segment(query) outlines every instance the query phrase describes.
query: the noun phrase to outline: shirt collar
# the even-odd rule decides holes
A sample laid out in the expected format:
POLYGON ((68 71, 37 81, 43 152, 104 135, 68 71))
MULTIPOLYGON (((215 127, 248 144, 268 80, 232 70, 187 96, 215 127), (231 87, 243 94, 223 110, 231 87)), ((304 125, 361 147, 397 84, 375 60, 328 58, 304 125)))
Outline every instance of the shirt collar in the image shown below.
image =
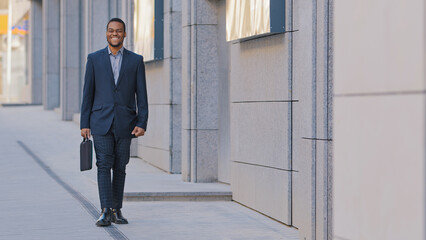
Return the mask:
MULTIPOLYGON (((124 47, 121 47, 117 53, 117 56, 119 53, 123 54, 123 51, 124 47)), ((107 46, 109 55, 113 55, 111 51, 109 45, 108 48, 107 46)))

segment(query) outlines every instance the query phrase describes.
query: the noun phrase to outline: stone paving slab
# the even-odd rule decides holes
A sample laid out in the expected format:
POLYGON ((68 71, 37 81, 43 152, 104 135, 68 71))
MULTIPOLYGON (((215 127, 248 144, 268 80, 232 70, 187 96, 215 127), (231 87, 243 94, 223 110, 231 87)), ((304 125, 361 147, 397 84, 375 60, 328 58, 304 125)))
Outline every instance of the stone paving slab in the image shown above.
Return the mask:
MULTIPOLYGON (((0 175, 3 179, 0 183, 0 202, 2 206, 2 216, 0 220, 0 239, 147 239, 151 240, 174 239, 199 240, 242 239, 246 240, 255 239, 270 240, 281 239, 298 239, 298 231, 273 220, 234 202, 180 202, 174 201, 124 202, 123 212, 131 223, 127 225, 115 225, 105 228, 96 227, 94 223, 99 210, 99 203, 95 170, 79 172, 79 146, 81 139, 78 126, 74 123, 61 121, 59 115, 52 111, 45 111, 39 106, 22 106, 20 107, 0 107, 0 175), (75 198, 71 191, 84 199, 75 198), (37 159, 43 162, 38 164, 37 159)), ((146 165, 139 159, 132 159, 129 165, 126 191, 135 188, 159 192, 157 188, 173 190, 173 186, 160 186, 172 180, 161 181, 159 170, 146 165), (145 187, 138 187, 138 183, 145 187)), ((204 188, 194 184, 196 188, 204 188)))
MULTIPOLYGON (((0 119, 0 127, 1 131, 0 138, 0 175, 2 178, 0 185, 0 202, 1 206, 0 229, 0 239, 10 240, 15 239, 109 239, 108 234, 103 230, 98 228, 93 224, 93 220, 77 201, 47 175, 16 142, 16 135, 12 132, 15 130, 5 128, 7 123, 0 119)), ((0 114, 2 120, 4 116, 0 114)))

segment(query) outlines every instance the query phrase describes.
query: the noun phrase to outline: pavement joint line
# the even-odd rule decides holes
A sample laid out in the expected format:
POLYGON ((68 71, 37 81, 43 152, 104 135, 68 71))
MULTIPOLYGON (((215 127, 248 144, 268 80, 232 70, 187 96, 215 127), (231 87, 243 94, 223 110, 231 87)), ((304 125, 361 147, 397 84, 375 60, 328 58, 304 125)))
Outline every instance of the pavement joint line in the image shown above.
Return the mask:
MULTIPOLYGON (((16 141, 33 159, 52 179, 62 187, 83 206, 90 215, 96 220, 97 220, 99 213, 94 205, 86 198, 83 195, 61 179, 50 167, 35 154, 21 141, 16 141)), ((113 225, 107 227, 102 227, 113 239, 118 240, 129 240, 124 233, 123 233, 113 225)))

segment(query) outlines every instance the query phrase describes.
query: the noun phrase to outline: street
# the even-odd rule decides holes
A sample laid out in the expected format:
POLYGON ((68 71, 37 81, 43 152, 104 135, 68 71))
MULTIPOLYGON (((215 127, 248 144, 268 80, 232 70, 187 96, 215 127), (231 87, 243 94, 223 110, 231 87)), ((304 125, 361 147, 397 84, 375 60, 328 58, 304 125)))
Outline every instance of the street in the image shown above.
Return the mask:
MULTIPOLYGON (((91 171, 79 172, 79 145, 81 141, 79 126, 73 122, 60 121, 60 114, 53 111, 44 111, 41 106, 19 106, 17 107, 0 107, 0 175, 2 179, 0 186, 0 201, 2 205, 2 215, 0 219, 0 239, 147 239, 151 240, 172 239, 227 239, 231 240, 236 239, 298 239, 298 231, 282 224, 232 201, 124 201, 123 213, 129 221, 128 225, 113 225, 103 228, 95 226, 95 221, 99 215, 99 204, 96 179, 96 165, 91 171)), ((142 159, 132 158, 128 167, 128 180, 125 190, 134 189, 143 182, 156 181, 156 179, 172 179, 169 181, 180 181, 179 177, 167 174, 145 163, 142 159)), ((161 182, 151 186, 161 186, 161 182)))

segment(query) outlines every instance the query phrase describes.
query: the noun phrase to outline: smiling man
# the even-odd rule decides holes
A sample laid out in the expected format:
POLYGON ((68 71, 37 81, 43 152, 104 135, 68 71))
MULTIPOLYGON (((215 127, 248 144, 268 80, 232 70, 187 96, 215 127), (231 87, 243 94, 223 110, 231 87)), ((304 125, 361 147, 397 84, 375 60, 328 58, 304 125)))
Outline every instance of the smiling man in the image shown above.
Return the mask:
POLYGON ((143 136, 146 130, 148 117, 148 108, 145 73, 145 68, 142 56, 136 54, 124 48, 123 43, 126 33, 125 23, 120 18, 114 18, 108 21, 106 35, 108 47, 88 55, 84 83, 80 125, 82 137, 89 138, 92 134, 95 148, 100 203, 102 211, 100 216, 96 223, 97 226, 110 226, 112 221, 117 224, 127 224, 128 222, 121 212, 126 172, 126 166, 129 162, 131 137, 143 136), (111 169, 113 173, 111 180, 111 169))

